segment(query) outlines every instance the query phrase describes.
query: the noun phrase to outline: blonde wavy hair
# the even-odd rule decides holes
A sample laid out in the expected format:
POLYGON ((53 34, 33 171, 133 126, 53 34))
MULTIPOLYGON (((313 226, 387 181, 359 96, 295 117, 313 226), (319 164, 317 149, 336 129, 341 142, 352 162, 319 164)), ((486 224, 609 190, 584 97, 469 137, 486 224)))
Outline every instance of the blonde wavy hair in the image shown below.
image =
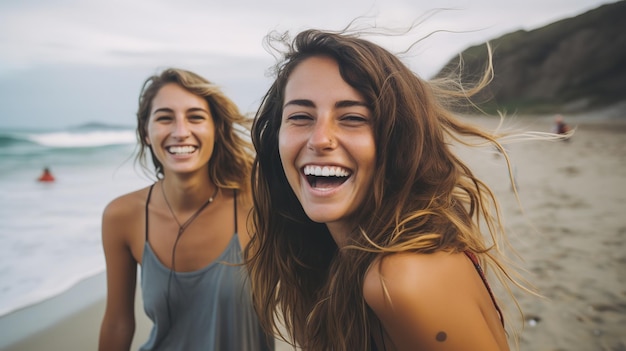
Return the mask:
POLYGON ((467 99, 489 83, 493 71, 489 62, 481 80, 468 90, 449 77, 427 82, 421 79, 389 51, 353 33, 306 30, 298 34, 291 42, 286 35, 277 39, 288 48, 283 61, 276 66, 276 79, 263 99, 252 126, 252 140, 257 154, 254 162, 252 188, 255 210, 253 218, 256 234, 246 252, 255 306, 264 327, 275 333, 281 323, 285 326, 288 334, 281 337, 305 350, 369 350, 373 314, 363 298, 362 287, 365 274, 375 258, 398 252, 430 253, 443 250, 453 252, 473 251, 485 265, 495 268, 501 279, 513 281, 499 257, 504 257, 498 244, 505 233, 494 193, 451 150, 451 142, 459 142, 466 145, 492 144, 509 160, 499 139, 506 135, 489 132, 460 120, 447 108, 454 100, 467 99), (278 140, 286 84, 294 68, 309 57, 321 55, 337 60, 342 78, 361 94, 370 105, 373 116, 373 129, 376 147, 376 161, 373 187, 355 214, 349 245, 339 251, 325 224, 315 223, 308 218, 286 179, 279 155, 278 140), (481 223, 486 224, 487 237, 483 236, 481 223))

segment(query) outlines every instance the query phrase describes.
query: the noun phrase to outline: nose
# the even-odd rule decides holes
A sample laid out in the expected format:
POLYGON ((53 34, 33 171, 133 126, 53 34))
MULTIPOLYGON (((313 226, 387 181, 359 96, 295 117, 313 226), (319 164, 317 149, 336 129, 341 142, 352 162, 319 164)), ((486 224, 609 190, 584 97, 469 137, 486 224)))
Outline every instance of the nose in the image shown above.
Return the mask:
POLYGON ((190 136, 190 130, 188 125, 185 119, 183 118, 176 118, 175 128, 172 134, 174 138, 182 140, 185 139, 190 136))
POLYGON ((332 122, 331 118, 318 118, 313 128, 309 137, 308 143, 308 147, 312 150, 316 151, 331 150, 336 147, 335 132, 335 127, 332 122))

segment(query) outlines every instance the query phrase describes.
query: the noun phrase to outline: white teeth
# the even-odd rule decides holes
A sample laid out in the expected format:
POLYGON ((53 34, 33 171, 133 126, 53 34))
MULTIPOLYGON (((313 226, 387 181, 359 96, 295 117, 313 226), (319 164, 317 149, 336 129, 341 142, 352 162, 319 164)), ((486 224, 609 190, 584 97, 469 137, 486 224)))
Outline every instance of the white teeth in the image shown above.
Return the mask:
POLYGON ((193 146, 170 146, 172 147, 168 147, 168 151, 173 154, 188 154, 194 152, 196 148, 193 146))
POLYGON ((319 166, 308 165, 304 167, 304 175, 310 175, 328 177, 346 177, 350 175, 350 171, 340 167, 330 166, 332 167, 326 166, 323 167, 319 166))

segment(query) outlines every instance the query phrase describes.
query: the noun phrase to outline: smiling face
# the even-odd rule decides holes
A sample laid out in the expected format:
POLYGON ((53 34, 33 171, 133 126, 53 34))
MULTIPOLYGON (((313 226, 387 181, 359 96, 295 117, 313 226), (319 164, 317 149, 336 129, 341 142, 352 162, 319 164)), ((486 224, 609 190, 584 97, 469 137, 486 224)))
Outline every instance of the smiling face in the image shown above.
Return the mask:
POLYGON ((351 217, 363 201, 367 193, 371 192, 375 163, 375 145, 372 127, 372 114, 361 94, 342 79, 337 62, 329 57, 315 56, 305 60, 298 65, 291 74, 286 85, 281 125, 279 132, 279 151, 283 168, 289 183, 305 212, 313 221, 327 224, 336 241, 352 228, 351 217))
POLYGON ((153 154, 163 166, 164 174, 177 173, 208 172, 207 164, 213 153, 215 132, 214 124, 207 101, 201 97, 190 92, 175 83, 170 83, 163 86, 158 92, 153 100, 148 121, 146 141, 151 146, 153 154))

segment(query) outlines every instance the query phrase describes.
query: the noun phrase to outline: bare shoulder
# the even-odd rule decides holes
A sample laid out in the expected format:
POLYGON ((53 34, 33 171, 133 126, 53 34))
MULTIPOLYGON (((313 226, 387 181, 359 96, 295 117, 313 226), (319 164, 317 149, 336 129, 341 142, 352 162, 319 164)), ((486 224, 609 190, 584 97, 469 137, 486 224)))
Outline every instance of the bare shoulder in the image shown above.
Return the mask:
POLYGON ((485 288, 471 261, 462 253, 437 252, 432 254, 410 253, 397 253, 375 261, 364 277, 363 293, 366 301, 380 320, 397 349, 402 350, 414 349, 418 345, 426 346, 430 350, 464 349, 469 350, 494 350, 503 349, 496 340, 501 340, 501 331, 485 318, 484 307, 485 288), (467 345, 477 345, 476 349, 467 345))
POLYGON ((145 208, 149 187, 148 187, 119 196, 109 202, 105 208, 103 214, 103 220, 109 219, 113 219, 117 220, 130 217, 136 215, 138 211, 142 211, 145 208))
POLYGON ((126 242, 135 238, 142 229, 145 216, 144 215, 147 197, 150 188, 148 187, 122 195, 114 199, 105 207, 102 217, 102 235, 104 240, 109 239, 114 239, 126 242))
POLYGON ((399 304, 405 297, 413 301, 420 297, 425 299, 442 294, 454 294, 454 288, 466 282, 468 275, 472 273, 473 267, 467 257, 461 253, 437 252, 432 254, 412 253, 398 253, 387 256, 381 260, 377 260, 370 268, 365 276, 364 293, 366 299, 375 305, 383 306, 388 303, 384 301, 391 293, 399 304))
POLYGON ((254 232, 252 228, 253 227, 252 220, 253 201, 250 191, 244 192, 237 192, 238 228, 238 234, 240 242, 241 247, 244 248, 248 245, 254 232))
POLYGON ((252 195, 250 191, 239 191, 238 190, 237 195, 238 208, 242 209, 245 214, 247 215, 250 210, 251 210, 253 206, 253 202, 252 195))

